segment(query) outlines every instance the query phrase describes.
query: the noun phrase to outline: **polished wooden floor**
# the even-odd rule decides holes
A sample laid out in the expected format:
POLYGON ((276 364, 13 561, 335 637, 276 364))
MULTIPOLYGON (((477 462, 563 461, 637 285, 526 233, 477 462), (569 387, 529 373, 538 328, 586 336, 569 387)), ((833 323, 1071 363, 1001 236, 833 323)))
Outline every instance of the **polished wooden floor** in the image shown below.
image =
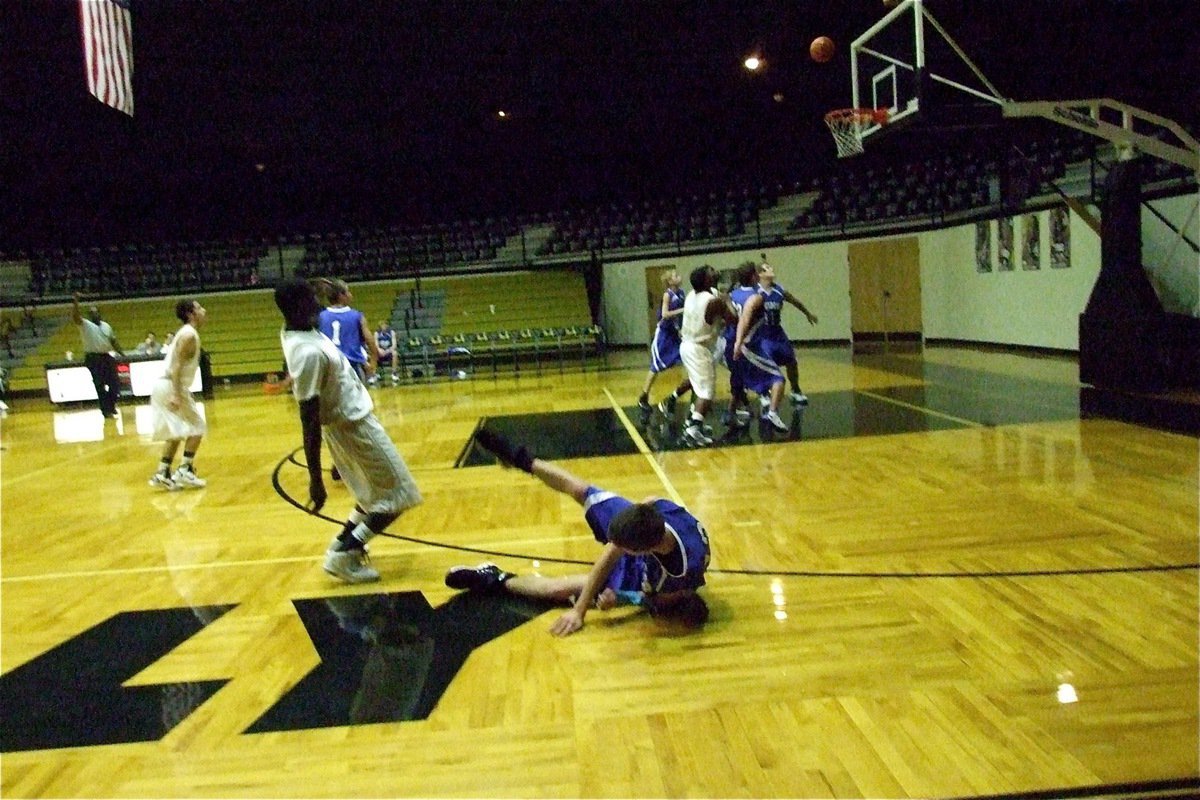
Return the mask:
MULTIPOLYGON (((946 348, 880 358, 852 358, 845 347, 801 351, 812 420, 836 400, 851 410, 810 435, 695 451, 642 448, 644 428, 631 407, 644 375, 642 353, 615 354, 614 368, 438 382, 374 390, 379 415, 414 471, 427 501, 372 544, 381 584, 347 588, 322 573, 320 557, 336 526, 287 502, 305 494, 305 472, 288 458, 300 444, 295 402, 250 386, 221 387, 205 406, 210 428, 196 463, 209 488, 168 495, 146 487, 158 454, 137 408, 125 406, 120 426, 89 411, 56 412, 43 400, 19 400, 2 424, 2 665, 5 676, 123 611, 225 607, 229 610, 127 680, 126 685, 223 681, 152 741, 9 751, 0 759, 0 793, 7 797, 435 797, 929 797, 1051 792, 1138 793, 1198 779, 1198 450, 1196 438, 1100 419, 1081 419, 1071 405, 1078 370, 1070 361, 946 348), (386 592, 420 592, 435 609, 455 596, 441 581, 448 566, 492 557, 514 572, 575 572, 597 552, 575 506, 521 474, 492 466, 456 467, 481 416, 560 414, 591 409, 610 410, 639 449, 627 454, 574 458, 565 464, 596 483, 630 497, 677 496, 707 524, 714 553, 706 594, 713 616, 701 632, 679 632, 630 611, 591 614, 582 632, 562 640, 548 634, 552 610, 475 649, 426 719, 255 733, 246 730, 321 661, 297 613, 296 600, 386 592), (894 409, 904 424, 889 429, 880 409, 894 409)), ((333 483, 327 512, 335 518, 349 509, 344 487, 333 483)), ((20 699, 8 695, 5 718, 20 718, 20 699)))

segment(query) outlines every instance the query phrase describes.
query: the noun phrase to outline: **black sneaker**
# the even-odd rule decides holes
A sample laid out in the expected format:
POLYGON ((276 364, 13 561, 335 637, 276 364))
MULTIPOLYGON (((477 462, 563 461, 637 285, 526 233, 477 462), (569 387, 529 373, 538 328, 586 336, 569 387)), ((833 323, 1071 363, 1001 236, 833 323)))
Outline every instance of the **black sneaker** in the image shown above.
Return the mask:
POLYGON ((480 429, 475 435, 475 439, 483 448, 491 453, 505 465, 511 467, 516 467, 526 472, 532 472, 533 454, 523 445, 515 446, 506 438, 500 434, 485 427, 480 429))
POLYGON ((487 592, 499 590, 506 581, 515 575, 502 570, 496 565, 485 561, 475 567, 457 566, 450 569, 445 576, 445 583, 447 587, 458 590, 464 590, 480 592, 487 592))

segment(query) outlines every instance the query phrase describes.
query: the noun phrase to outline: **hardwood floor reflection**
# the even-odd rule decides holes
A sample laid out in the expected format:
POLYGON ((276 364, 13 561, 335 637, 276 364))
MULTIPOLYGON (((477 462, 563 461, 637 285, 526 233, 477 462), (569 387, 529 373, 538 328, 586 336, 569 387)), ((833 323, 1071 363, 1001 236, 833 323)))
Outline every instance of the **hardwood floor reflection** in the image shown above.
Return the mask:
POLYGON ((751 435, 705 451, 681 447, 670 419, 640 416, 634 402, 645 374, 643 353, 614 353, 610 370, 448 380, 372 390, 378 414, 412 469, 427 500, 371 544, 381 583, 348 588, 321 572, 320 556, 352 502, 343 485, 332 482, 324 520, 296 508, 307 488, 295 401, 236 384, 204 404, 210 430, 195 461, 208 489, 159 494, 145 484, 157 460, 144 409, 126 406, 119 421, 34 400, 17 400, 2 427, 1 791, 8 797, 487 796, 784 796, 817 797, 969 796, 1062 791, 1116 795, 1191 790, 1199 777, 1197 438, 1080 415, 1072 362, 948 348, 854 359, 847 348, 801 350, 801 373, 811 406, 794 411, 794 436, 751 435), (554 609, 456 594, 441 582, 450 565, 492 560, 517 573, 583 571, 598 551, 574 503, 471 450, 471 436, 482 418, 492 419, 596 484, 630 497, 677 496, 703 521, 712 538, 708 626, 689 634, 630 610, 591 614, 583 631, 562 641, 547 633, 554 609))

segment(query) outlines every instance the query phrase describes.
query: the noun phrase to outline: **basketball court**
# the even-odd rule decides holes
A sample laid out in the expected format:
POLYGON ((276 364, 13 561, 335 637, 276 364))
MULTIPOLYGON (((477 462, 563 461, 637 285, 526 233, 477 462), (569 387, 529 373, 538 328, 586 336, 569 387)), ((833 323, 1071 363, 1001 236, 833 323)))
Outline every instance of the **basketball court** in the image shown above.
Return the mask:
MULTIPOLYGON (((647 365, 644 351, 615 352, 604 368, 484 375, 372 389, 377 415, 411 468, 426 500, 370 544, 381 582, 347 587, 321 571, 324 549, 354 502, 337 481, 320 516, 304 511, 308 488, 296 401, 254 386, 224 385, 203 405, 209 428, 195 463, 208 488, 167 493, 146 486, 161 447, 150 440, 145 406, 125 405, 115 421, 90 408, 52 408, 42 397, 17 400, 0 428, 3 516, 0 640, 0 788, 6 797, 397 797, 1186 797, 1200 792, 1200 497, 1200 460, 1194 423, 1153 416, 1136 422, 1095 400, 1074 357, 951 346, 872 349, 814 345, 798 352, 807 406, 786 409, 789 431, 731 430, 719 420, 729 389, 721 370, 711 449, 684 448, 677 417, 636 408, 647 365), (712 616, 701 630, 684 630, 630 608, 589 613, 584 630, 562 640, 547 633, 560 610, 510 597, 457 594, 442 583, 448 568, 490 560, 517 574, 565 575, 586 571, 599 551, 575 505, 523 473, 498 467, 473 440, 485 422, 599 486, 636 500, 655 495, 681 502, 706 525, 713 551, 704 594, 712 616)), ((1001 95, 918 0, 903 0, 851 44, 853 94, 831 123, 845 157, 887 136, 1041 116, 1195 168, 1196 142, 1173 123, 1103 101, 1016 102, 1001 95)))

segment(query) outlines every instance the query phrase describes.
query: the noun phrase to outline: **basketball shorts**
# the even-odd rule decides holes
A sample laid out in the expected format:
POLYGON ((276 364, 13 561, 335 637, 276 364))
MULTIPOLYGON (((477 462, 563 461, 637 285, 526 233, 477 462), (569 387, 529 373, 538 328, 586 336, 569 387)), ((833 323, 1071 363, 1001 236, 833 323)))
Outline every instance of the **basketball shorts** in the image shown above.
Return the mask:
POLYGON ((421 503, 423 499, 407 466, 381 424, 372 413, 361 419, 336 423, 324 426, 324 438, 343 481, 361 508, 368 513, 398 514, 421 503))

